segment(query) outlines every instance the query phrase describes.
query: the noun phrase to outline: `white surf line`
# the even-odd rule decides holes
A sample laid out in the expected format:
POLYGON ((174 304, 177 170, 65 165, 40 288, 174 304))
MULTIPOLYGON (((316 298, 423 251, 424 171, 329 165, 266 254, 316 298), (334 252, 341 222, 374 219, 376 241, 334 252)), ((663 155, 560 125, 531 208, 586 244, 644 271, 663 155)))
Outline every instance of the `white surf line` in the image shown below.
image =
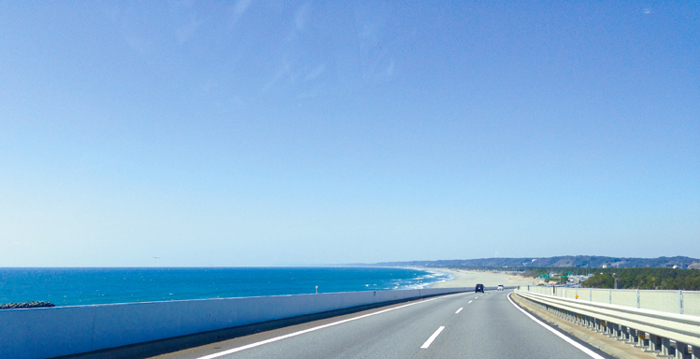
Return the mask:
POLYGON ((534 321, 556 335, 562 339, 583 352, 588 355, 592 358, 599 359, 605 359, 604 357, 594 352, 588 348, 572 339, 568 337, 539 320, 535 317, 514 303, 511 298, 512 292, 507 297, 511 304, 534 321))
POLYGON ((418 304, 419 304, 428 302, 439 298, 432 298, 426 300, 412 303, 367 314, 360 316, 339 321, 327 324, 288 334, 239 347, 224 351, 200 357, 196 359, 211 359, 245 350, 270 343, 297 336, 318 330, 353 321, 384 313, 395 310, 404 308, 418 304))
POLYGON ((420 348, 423 349, 427 349, 431 344, 437 337, 445 327, 444 326, 440 326, 428 339, 420 348))
POLYGON ((463 307, 461 307, 454 313, 456 314, 460 313, 463 309, 463 307))

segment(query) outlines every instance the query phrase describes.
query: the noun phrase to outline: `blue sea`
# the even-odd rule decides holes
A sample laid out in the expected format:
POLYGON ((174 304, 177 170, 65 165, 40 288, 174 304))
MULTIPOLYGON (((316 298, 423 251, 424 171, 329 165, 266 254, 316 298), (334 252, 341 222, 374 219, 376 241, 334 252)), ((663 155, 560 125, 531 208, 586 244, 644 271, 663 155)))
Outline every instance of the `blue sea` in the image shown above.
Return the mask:
POLYGON ((451 279, 449 274, 435 271, 382 267, 302 267, 275 268, 0 268, 0 304, 14 302, 45 301, 61 306, 197 299, 302 294, 316 293, 316 285, 319 293, 425 288, 437 282, 451 279))

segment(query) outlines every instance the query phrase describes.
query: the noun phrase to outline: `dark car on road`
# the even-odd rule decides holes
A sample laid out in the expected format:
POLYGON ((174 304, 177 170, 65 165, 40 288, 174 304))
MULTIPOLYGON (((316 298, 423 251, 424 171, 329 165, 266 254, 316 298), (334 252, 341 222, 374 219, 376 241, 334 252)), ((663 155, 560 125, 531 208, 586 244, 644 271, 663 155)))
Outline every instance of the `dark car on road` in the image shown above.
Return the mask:
POLYGON ((484 293, 484 288, 483 284, 477 284, 475 288, 475 293, 479 293, 478 292, 484 293))

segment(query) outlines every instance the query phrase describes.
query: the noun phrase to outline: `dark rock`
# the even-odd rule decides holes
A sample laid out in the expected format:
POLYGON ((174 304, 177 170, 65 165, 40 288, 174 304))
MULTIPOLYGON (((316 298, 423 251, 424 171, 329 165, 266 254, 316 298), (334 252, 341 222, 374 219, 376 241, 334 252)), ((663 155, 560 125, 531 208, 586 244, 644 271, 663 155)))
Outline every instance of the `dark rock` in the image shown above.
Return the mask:
POLYGON ((13 309, 34 308, 55 307, 55 305, 49 302, 39 301, 31 301, 33 302, 12 303, 4 304, 0 304, 0 309, 13 309))

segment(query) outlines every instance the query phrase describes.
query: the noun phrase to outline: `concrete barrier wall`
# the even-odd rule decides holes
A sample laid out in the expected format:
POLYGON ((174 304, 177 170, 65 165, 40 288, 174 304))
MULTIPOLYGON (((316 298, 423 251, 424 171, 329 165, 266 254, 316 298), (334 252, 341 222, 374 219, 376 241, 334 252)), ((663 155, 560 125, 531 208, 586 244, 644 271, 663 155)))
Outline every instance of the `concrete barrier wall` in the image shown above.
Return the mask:
POLYGON ((640 293, 640 308, 645 309, 659 310, 660 311, 675 313, 680 313, 679 302, 679 291, 657 290, 659 291, 644 291, 640 293))
POLYGON ((564 294, 563 298, 564 297, 574 299, 576 299, 577 292, 575 291, 577 290, 567 290, 564 294))
POLYGON ((193 300, 65 307, 0 310, 0 358, 34 359, 73 354, 186 335, 256 323, 366 305, 467 291, 474 288, 432 288, 426 289, 277 296, 193 300))
POLYGON ((612 290, 612 300, 610 304, 620 305, 630 307, 637 307, 637 290, 612 290))
POLYGON ((689 315, 700 316, 700 292, 683 292, 683 313, 689 315))
POLYGON ((609 303, 610 301, 610 290, 605 289, 603 290, 596 290, 586 296, 586 299, 592 299, 590 300, 594 302, 605 303, 609 303))

